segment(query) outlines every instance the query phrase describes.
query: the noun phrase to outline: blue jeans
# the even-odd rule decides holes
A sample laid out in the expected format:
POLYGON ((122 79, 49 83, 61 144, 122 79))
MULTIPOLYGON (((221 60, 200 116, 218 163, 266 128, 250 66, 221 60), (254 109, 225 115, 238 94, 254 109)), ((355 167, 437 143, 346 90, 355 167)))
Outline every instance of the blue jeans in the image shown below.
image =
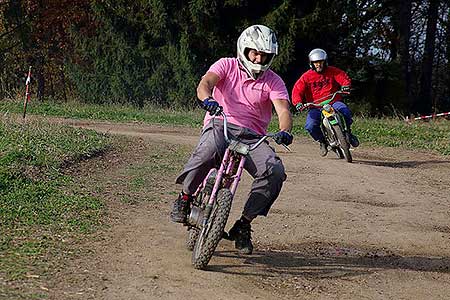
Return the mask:
MULTIPOLYGON (((317 108, 311 108, 308 112, 305 124, 305 128, 309 133, 314 140, 321 142, 323 142, 325 139, 322 132, 320 127, 321 123, 321 110, 317 108)), ((352 118, 352 114, 350 110, 345 103, 339 101, 332 104, 332 107, 343 115, 346 122, 347 127, 350 131, 350 127, 353 121, 352 118)))

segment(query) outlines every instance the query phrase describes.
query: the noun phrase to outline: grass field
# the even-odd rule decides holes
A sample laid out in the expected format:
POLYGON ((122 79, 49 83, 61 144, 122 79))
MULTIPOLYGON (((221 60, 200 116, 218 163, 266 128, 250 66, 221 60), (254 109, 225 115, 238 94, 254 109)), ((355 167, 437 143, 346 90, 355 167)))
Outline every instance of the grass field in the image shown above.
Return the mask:
MULTIPOLYGON (((416 149, 433 151, 445 155, 450 155, 450 122, 444 118, 433 120, 428 122, 420 121, 409 123, 397 118, 384 118, 378 119, 363 117, 355 117, 353 131, 359 138, 362 143, 390 147, 402 147, 406 149, 416 149)), ((146 107, 140 110, 130 106, 111 105, 105 106, 70 103, 41 102, 32 102, 29 106, 29 113, 34 114, 72 118, 106 120, 120 122, 136 122, 197 127, 201 126, 204 112, 200 110, 193 110, 177 111, 152 107, 146 107)), ((0 113, 22 113, 22 101, 1 101, 0 106, 0 113)), ((308 135, 303 128, 306 113, 295 113, 293 135, 308 135)), ((277 131, 276 119, 275 117, 269 129, 273 131, 277 131)))

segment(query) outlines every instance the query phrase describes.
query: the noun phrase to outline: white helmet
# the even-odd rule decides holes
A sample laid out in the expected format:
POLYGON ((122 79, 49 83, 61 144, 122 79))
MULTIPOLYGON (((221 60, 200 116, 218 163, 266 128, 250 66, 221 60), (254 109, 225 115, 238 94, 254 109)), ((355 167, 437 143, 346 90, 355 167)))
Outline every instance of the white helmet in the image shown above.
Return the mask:
POLYGON ((310 68, 315 71, 315 67, 312 62, 324 60, 324 67, 326 67, 328 63, 327 60, 327 53, 323 49, 317 48, 315 49, 314 49, 308 54, 310 68))
POLYGON ((274 58, 274 56, 278 54, 278 42, 275 33, 269 28, 263 25, 252 25, 243 31, 237 41, 237 55, 239 60, 249 75, 255 79, 262 75, 264 71, 268 70, 274 58), (250 49, 252 49, 269 54, 269 55, 264 64, 255 64, 248 59, 248 53, 250 49))

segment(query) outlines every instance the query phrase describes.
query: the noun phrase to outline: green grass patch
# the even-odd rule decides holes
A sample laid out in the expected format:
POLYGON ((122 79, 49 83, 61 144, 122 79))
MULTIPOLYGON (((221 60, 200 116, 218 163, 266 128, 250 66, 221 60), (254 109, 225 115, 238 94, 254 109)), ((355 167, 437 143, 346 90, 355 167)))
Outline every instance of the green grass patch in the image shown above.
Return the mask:
MULTIPOLYGON (((443 118, 434 120, 428 122, 418 121, 408 123, 400 119, 388 118, 376 119, 378 118, 355 117, 352 127, 353 133, 357 135, 361 143, 377 146, 402 148, 412 150, 423 150, 432 151, 444 155, 450 155, 450 121, 443 118)), ((294 135, 302 135, 309 136, 304 127, 306 117, 306 113, 302 113, 294 115, 294 127, 293 131, 294 135)), ((277 125, 275 123, 271 125, 272 130, 275 130, 277 125)))
MULTIPOLYGON (((140 122, 157 124, 193 126, 201 126, 204 112, 199 109, 193 110, 174 110, 148 106, 141 109, 128 105, 105 105, 83 104, 72 102, 66 103, 62 103, 51 101, 42 102, 36 101, 29 104, 27 111, 28 114, 33 114, 73 118, 86 119, 105 120, 119 122, 140 122)), ((23 113, 22 104, 18 101, 5 100, 0 102, 0 113, 23 113)))
POLYGON ((378 119, 372 119, 362 118, 356 120, 354 128, 355 133, 359 136, 362 141, 378 145, 392 147, 400 147, 410 149, 417 149, 435 151, 444 155, 450 155, 450 121, 443 119, 439 119, 428 122, 418 121, 411 123, 407 123, 403 121, 388 118, 378 119))
MULTIPOLYGON (((78 192, 71 186, 72 178, 62 173, 65 168, 85 158, 97 155, 110 148, 112 141, 110 137, 90 130, 85 130, 42 122, 34 122, 18 123, 5 117, 0 120, 0 278, 6 282, 26 280, 26 274, 33 273, 44 274, 46 269, 46 255, 59 247, 64 236, 82 234, 91 231, 100 224, 103 204, 100 200, 78 192)), ((12 292, 5 291, 6 285, 0 284, 0 295, 12 292)))

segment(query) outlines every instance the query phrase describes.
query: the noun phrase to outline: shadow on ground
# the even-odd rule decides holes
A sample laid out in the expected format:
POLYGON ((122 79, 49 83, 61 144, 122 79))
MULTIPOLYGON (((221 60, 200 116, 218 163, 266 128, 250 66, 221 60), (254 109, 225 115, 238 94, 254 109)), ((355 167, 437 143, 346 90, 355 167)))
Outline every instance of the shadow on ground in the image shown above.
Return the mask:
POLYGON ((450 164, 450 161, 440 160, 418 161, 409 161, 391 162, 372 160, 353 160, 354 163, 362 164, 366 165, 379 166, 393 168, 416 168, 422 166, 440 164, 450 164))
POLYGON ((401 256, 393 254, 383 250, 361 250, 349 247, 318 247, 312 248, 308 245, 294 245, 292 250, 270 248, 264 251, 256 251, 250 256, 239 256, 236 251, 216 251, 215 256, 235 259, 241 262, 237 264, 221 265, 214 264, 214 256, 207 270, 215 272, 220 272, 240 275, 267 276, 271 277, 275 274, 283 274, 283 276, 300 276, 319 279, 324 278, 342 278, 374 273, 383 270, 394 269, 416 271, 450 273, 450 257, 401 256), (242 271, 248 265, 248 272, 242 271), (304 252, 299 248, 305 248, 304 252))

